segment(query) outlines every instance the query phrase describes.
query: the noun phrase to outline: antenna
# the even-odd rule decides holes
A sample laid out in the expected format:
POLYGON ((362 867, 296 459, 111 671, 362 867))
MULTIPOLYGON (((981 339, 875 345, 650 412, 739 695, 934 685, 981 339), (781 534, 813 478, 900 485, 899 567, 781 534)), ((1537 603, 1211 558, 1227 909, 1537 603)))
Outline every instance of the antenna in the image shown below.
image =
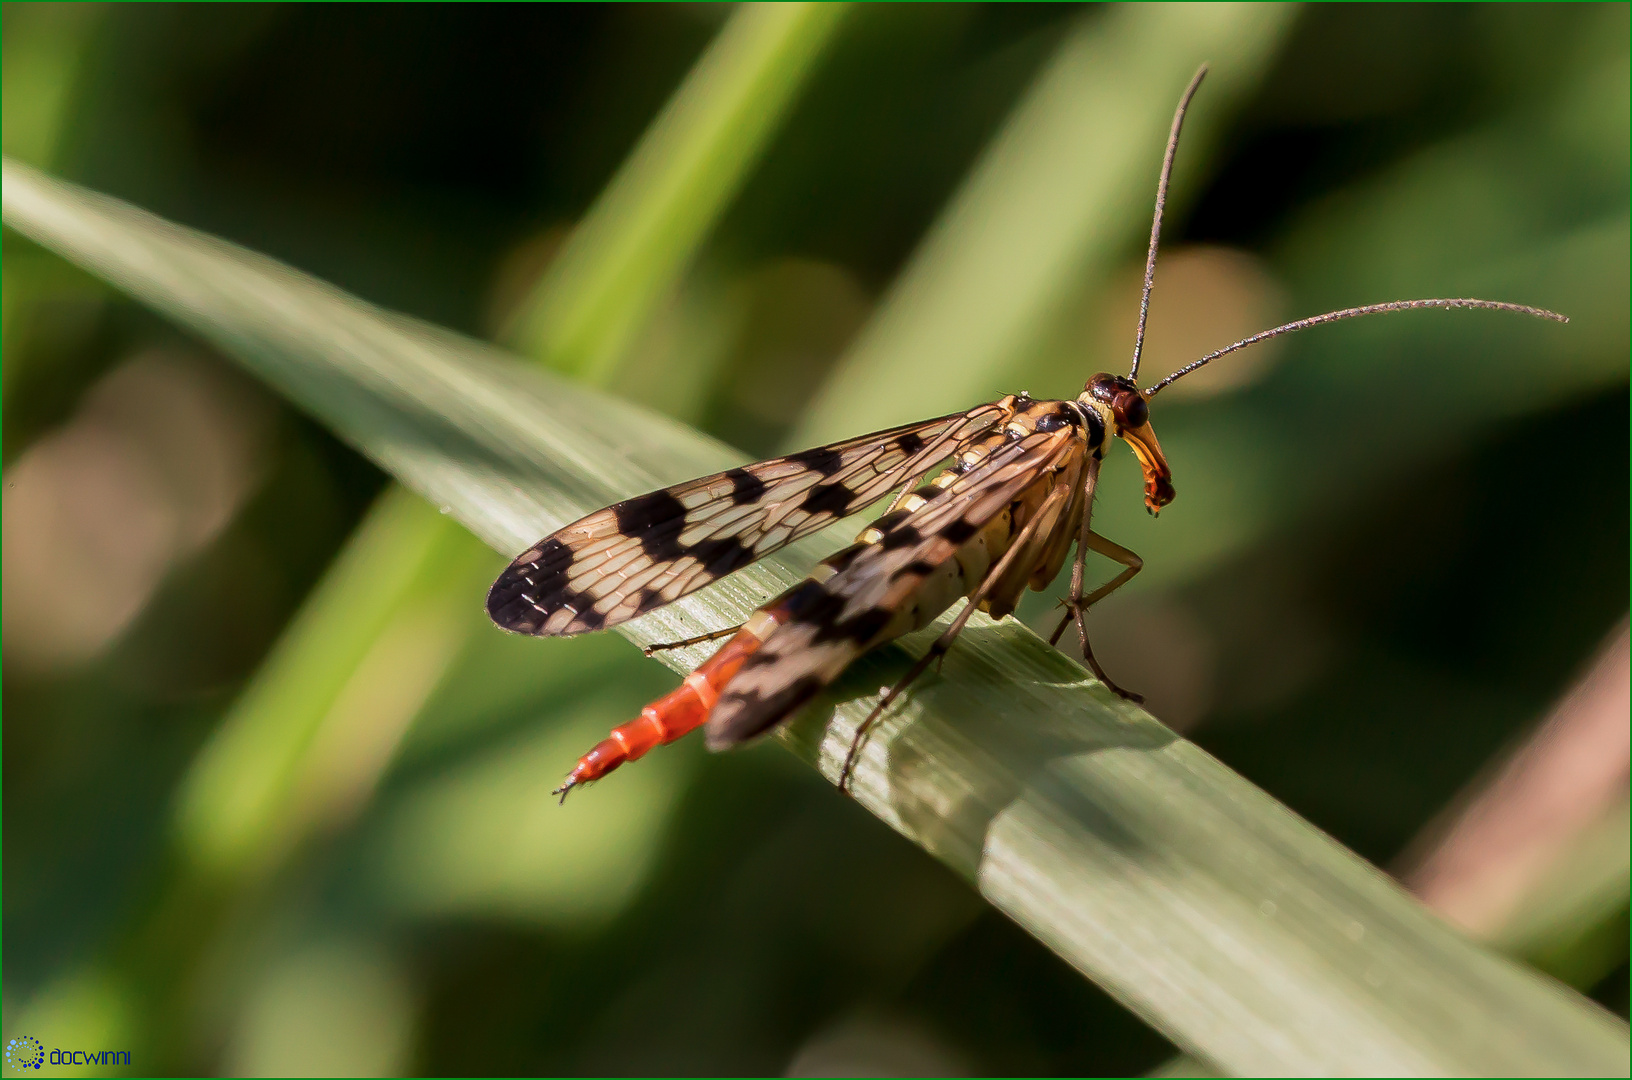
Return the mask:
POLYGON ((1256 334, 1207 355, 1179 369, 1141 393, 1148 399, 1178 379, 1220 357, 1261 341, 1315 326, 1361 316, 1422 308, 1503 310, 1564 323, 1569 321, 1567 317, 1548 310, 1512 303, 1466 298, 1404 300, 1345 309, 1294 321, 1256 334))
POLYGON ((1138 322, 1129 379, 1136 378, 1141 358, 1167 191, 1183 121, 1191 99, 1208 71, 1208 67, 1204 62, 1198 69, 1180 99, 1172 121, 1159 180, 1145 270, 1138 322))

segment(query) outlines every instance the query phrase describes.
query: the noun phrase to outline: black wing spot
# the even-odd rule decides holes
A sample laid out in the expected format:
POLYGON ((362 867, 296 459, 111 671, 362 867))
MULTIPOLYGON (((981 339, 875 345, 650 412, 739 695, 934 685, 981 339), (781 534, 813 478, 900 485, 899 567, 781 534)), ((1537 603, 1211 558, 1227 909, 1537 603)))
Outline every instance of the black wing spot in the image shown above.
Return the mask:
MULTIPOLYGON (((792 587, 763 608, 784 623, 800 622, 813 623, 822 622, 840 609, 841 602, 829 592, 823 584, 807 578, 792 587)), ((763 653, 756 653, 752 655, 768 655, 763 653)))
POLYGON ((728 691, 721 705, 734 699, 743 703, 736 713, 739 722, 729 725, 710 723, 706 731, 706 743, 709 748, 716 750, 745 741, 779 724, 817 695, 826 683, 815 675, 807 674, 766 695, 757 691, 732 693, 728 691))
POLYGON ((916 560, 899 568, 891 575, 891 579, 895 580, 908 575, 927 577, 935 571, 935 565, 925 560, 916 560))
POLYGON ((605 625, 606 615, 596 610, 591 606, 587 606, 582 610, 577 612, 573 621, 580 626, 583 631, 592 631, 600 629, 605 625))
POLYGON ((544 541, 525 558, 517 560, 517 566, 525 564, 548 576, 564 574, 574 560, 574 552, 564 543, 553 536, 544 541))
POLYGON ((818 627, 812 638, 812 644, 822 644, 834 641, 846 640, 865 645, 891 621, 892 614, 888 609, 874 607, 847 620, 828 623, 818 627))
POLYGON ((925 440, 915 432, 907 432, 896 438, 896 445, 904 454, 911 455, 917 453, 925 444, 925 440))
POLYGON ((948 523, 942 530, 941 534, 946 540, 956 545, 960 545, 971 538, 979 532, 979 526, 965 518, 960 518, 948 523))
POLYGON ((573 551, 559 540, 551 537, 516 561, 501 574, 490 589, 486 601, 487 611, 494 622, 505 629, 525 633, 535 633, 545 617, 564 606, 572 596, 567 576, 574 559, 573 551))
POLYGON ((662 606, 667 602, 660 590, 645 588, 641 592, 636 607, 637 612, 643 614, 662 606))
POLYGON ((752 548, 743 544, 737 536, 705 540, 684 550, 684 554, 696 559, 711 577, 721 577, 753 561, 756 557, 752 548))
POLYGON ((655 561, 669 561, 679 557, 685 552, 677 540, 685 525, 686 509, 675 496, 666 491, 657 491, 618 503, 611 508, 620 532, 639 539, 644 553, 655 561))
POLYGON ((892 550, 917 544, 921 541, 922 537, 918 530, 913 526, 903 525, 888 532, 879 543, 884 550, 892 550))
POLYGON ((814 515, 824 513, 842 516, 854 499, 854 493, 842 482, 816 484, 807 492, 799 507, 803 511, 814 515))
POLYGON ((496 587, 490 591, 487 601, 487 610, 493 622, 502 629, 518 633, 535 634, 542 624, 543 616, 530 604, 523 601, 517 603, 513 597, 503 597, 498 594, 500 590, 496 587))
POLYGON ((787 460, 815 471, 824 477, 833 475, 842 467, 843 461, 841 452, 831 447, 817 447, 788 456, 787 460))
POLYGON ((732 483, 732 504, 741 505, 757 502, 764 496, 766 489, 764 481, 746 469, 736 468, 726 472, 724 477, 732 483))
POLYGON ((911 516, 911 512, 903 508, 898 508, 883 515, 873 522, 871 527, 887 534, 911 516))
POLYGON ((821 564, 828 566, 837 571, 845 569, 859 555, 868 549, 870 545, 855 543, 821 560, 821 564))

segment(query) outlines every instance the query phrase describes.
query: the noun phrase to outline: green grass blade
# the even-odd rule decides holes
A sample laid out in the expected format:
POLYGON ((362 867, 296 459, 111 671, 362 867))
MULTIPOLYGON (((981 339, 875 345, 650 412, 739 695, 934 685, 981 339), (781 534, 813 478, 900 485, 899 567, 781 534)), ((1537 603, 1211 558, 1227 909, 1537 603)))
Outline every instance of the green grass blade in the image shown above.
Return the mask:
POLYGON ((672 286, 700 243, 742 184, 846 14, 845 4, 803 3, 741 5, 655 122, 535 289, 513 335, 517 347, 553 368, 595 382, 606 378, 657 300, 672 286))
POLYGON ((501 561, 407 490, 391 488, 380 498, 188 772, 178 800, 179 841, 193 864, 212 876, 265 873, 310 829, 333 824, 365 798, 410 722, 477 621, 469 603, 470 583, 496 571, 501 561))
MULTIPOLYGON (((88 46, 106 9, 91 5, 45 5, 7 10, 7 24, 0 66, 0 151, 39 167, 52 169, 82 76, 88 46)), ((33 266, 22 270, 14 260, 0 282, 0 383, 9 391, 21 369, 20 352, 15 346, 45 289, 33 266)))
MULTIPOLYGON (((325 763, 326 747, 395 743, 435 683, 429 677, 410 698, 399 685, 375 697, 367 674, 385 649, 417 649, 416 672, 441 672, 477 623, 457 616, 450 597, 479 595, 498 564, 469 534, 425 503, 389 492, 367 515, 343 559, 331 570, 195 764, 182 790, 178 811, 181 847, 191 863, 213 878, 272 866, 304 832, 327 823, 322 808, 351 809, 367 779, 325 763)), ((594 381, 609 376, 628 334, 643 323, 735 193, 840 24, 845 5, 743 5, 726 23, 524 307, 528 349, 547 364, 594 381)), ((390 753, 360 756, 382 770, 390 753)))
MULTIPOLYGON (((1069 298, 1122 262, 1148 233, 1152 197, 1174 103, 1200 62, 1211 61, 1211 71, 1188 120, 1177 168, 1181 178, 1204 160, 1230 103, 1250 90, 1297 13, 1292 5, 1128 5, 1084 18, 1058 50, 895 282, 874 319, 849 350, 790 440, 799 447, 950 410, 1026 387, 1069 298)), ((1175 199, 1195 188, 1179 182, 1175 199)), ((1088 373, 1072 370, 1078 388, 1088 373)))
MULTIPOLYGON (((926 680, 869 744, 856 780, 861 803, 971 880, 990 901, 1188 1051, 1236 1073, 1625 1074, 1627 1026, 1574 992, 1458 936, 1377 871, 1138 709, 1106 696, 1077 666, 1019 626, 975 619, 940 677, 926 680)), ((381 312, 273 261, 7 162, 3 179, 4 221, 209 339, 504 553, 607 500, 733 461, 731 450, 682 426, 508 360, 493 350, 421 323, 381 312)), ((831 777, 877 687, 901 670, 910 647, 872 653, 786 736, 789 745, 831 777)), ((816 539, 629 627, 626 636, 645 642, 737 612, 779 586, 830 544, 816 539)))

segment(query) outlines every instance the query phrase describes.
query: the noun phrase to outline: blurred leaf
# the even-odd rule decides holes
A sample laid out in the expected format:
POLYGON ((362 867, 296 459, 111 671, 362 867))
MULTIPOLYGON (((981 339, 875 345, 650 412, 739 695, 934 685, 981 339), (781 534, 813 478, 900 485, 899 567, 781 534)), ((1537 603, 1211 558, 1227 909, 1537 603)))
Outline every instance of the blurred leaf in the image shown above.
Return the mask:
MULTIPOLYGON (((101 4, 41 4, 7 6, 0 80, 0 147, 6 154, 46 169, 55 165, 65 121, 70 112, 87 45, 103 14, 101 4)), ((15 384, 15 376, 21 368, 21 350, 16 348, 19 324, 27 321, 27 308, 47 291, 36 259, 18 260, 13 252, 0 285, 0 378, 9 391, 15 384)))
POLYGON ((596 801, 593 814, 564 814, 543 778, 551 777, 630 715, 627 688, 649 680, 625 676, 599 693, 556 701, 548 712, 547 726, 535 725, 519 738, 501 739, 465 760, 450 762, 394 799, 384 811, 367 857, 384 909, 414 915, 492 915, 558 928, 597 930, 618 917, 645 885, 696 759, 694 754, 665 754, 596 801))
MULTIPOLYGON (((1178 175, 1197 172, 1233 102, 1250 91, 1297 12, 1293 6, 1220 5, 1130 5, 1084 16, 1058 50, 898 278, 871 323, 848 351, 789 443, 803 446, 955 409, 1019 388, 1038 373, 1037 353, 1084 282, 1102 278, 1125 257, 1129 242, 1148 233, 1149 208, 1175 101, 1200 62, 1211 61, 1211 71, 1188 120, 1178 175)), ((1071 372, 1079 387, 1089 372, 1071 372)))
POLYGON ((847 5, 834 3, 759 3, 741 5, 654 123, 536 287, 513 335, 518 347, 553 368, 597 382, 606 379, 658 299, 672 286, 702 240, 740 187, 846 13, 847 5))
POLYGON ((361 802, 478 615, 470 609, 466 586, 477 574, 495 571, 500 561, 451 528, 414 495, 394 488, 386 493, 305 605, 190 771, 179 796, 178 821, 183 849, 212 876, 274 863, 302 834, 361 802))
MULTIPOLYGON (((1296 515, 1339 504, 1398 469, 1454 446, 1478 425, 1545 408, 1626 376, 1628 220, 1624 208, 1626 157, 1603 148, 1625 143, 1625 53, 1581 63, 1554 96, 1490 127, 1434 146, 1304 211, 1278 245, 1276 267, 1296 298, 1295 314, 1409 295, 1486 295, 1554 307, 1573 319, 1565 328, 1470 311, 1384 319, 1289 339, 1279 372, 1263 387, 1199 404, 1162 399, 1156 421, 1181 497, 1156 520, 1143 511, 1137 470, 1124 454, 1108 458, 1095 520, 1147 561, 1131 590, 1165 589, 1200 578, 1296 515), (1403 380, 1414 389, 1377 408, 1379 390, 1403 380)), ((789 442, 796 446, 963 406, 999 391, 1060 392, 1085 376, 1078 344, 1047 331, 1073 299, 1117 267, 1146 228, 1148 200, 1174 94, 1199 59, 1215 61, 1188 120, 1168 219, 1172 231, 1230 103, 1252 91, 1255 70, 1269 61, 1294 9, 1210 10, 1198 21, 1187 8, 1119 9, 1113 19, 1087 20, 1067 42, 895 284, 789 442)))
POLYGON ((101 4, 39 4, 6 8, 0 103, 0 145, 6 154, 45 168, 54 164, 63 130, 63 119, 70 109, 88 42, 103 13, 101 4))
MULTIPOLYGON (((1235 1072, 1498 1073, 1587 1074, 1625 1071, 1627 1026, 1576 994, 1468 942, 1427 913, 1385 877, 1146 714, 1114 698, 1021 626, 975 619, 940 677, 926 680, 869 744, 856 779, 858 801, 971 880, 990 901, 1186 1049, 1235 1072)), ((8 162, 3 176, 4 221, 202 334, 504 553, 600 504, 736 460, 729 450, 674 423, 506 360, 492 350, 413 320, 386 314, 272 261, 8 162)), ((699 624, 716 626, 790 580, 813 555, 837 546, 818 537, 626 628, 626 636, 645 643, 699 624)), ((877 686, 905 664, 902 648, 871 653, 785 738, 831 778, 877 686)), ((570 812, 595 813, 589 798, 570 812)))
MULTIPOLYGON (((1580 87, 1601 85, 1604 73, 1624 70, 1624 55, 1576 73, 1575 81, 1528 113, 1430 147, 1309 207, 1292 221, 1277 246, 1275 265, 1295 299, 1293 315, 1405 296, 1486 296, 1550 307, 1571 317, 1567 327, 1487 312, 1415 313, 1324 328, 1285 339, 1286 352, 1269 380, 1244 392, 1200 403, 1162 400, 1152 411, 1181 496, 1156 520, 1142 512, 1136 470, 1118 455, 1108 459, 1095 521, 1146 558, 1148 569, 1133 585, 1147 590, 1193 581, 1292 518, 1344 503, 1402 468, 1420 468, 1486 425, 1550 408, 1626 378, 1628 266, 1625 159, 1604 159, 1600 145, 1567 133, 1588 123, 1579 115, 1580 87)), ((1600 119, 1624 109, 1624 100, 1597 102, 1600 119)))
MULTIPOLYGON (((477 627, 491 629, 475 602, 503 562, 437 509, 397 488, 382 496, 198 757, 179 788, 176 819, 184 866, 139 934, 149 950, 177 924, 171 909, 188 907, 200 889, 220 889, 212 915, 229 906, 235 890, 259 885, 302 840, 347 822, 367 803, 407 730, 477 627)), ((548 312, 564 290, 572 295, 574 318, 569 342, 607 378, 629 334, 646 322, 761 152, 846 11, 844 5, 743 5, 737 9, 596 207, 563 256, 573 273, 540 282, 531 303, 548 312)), ((143 971, 138 977, 161 984, 189 967, 191 955, 175 955, 164 970, 143 971)), ((556 874, 564 898, 591 895, 594 883, 556 874)), ((186 949, 209 948, 212 937, 207 921, 197 919, 186 949)), ((631 862, 607 864, 627 872, 622 891, 629 894, 638 880, 631 862)), ((642 850, 632 827, 628 851, 633 858, 642 850)), ((426 851, 446 867, 448 852, 433 847, 426 851)), ((174 1037, 167 1032, 147 1035, 156 1046, 174 1037)), ((667 772, 677 789, 679 758, 667 772)), ((550 362, 569 364, 573 358, 558 352, 550 362)), ((160 994, 147 985, 140 995, 151 1000, 160 994)), ((585 830, 555 829, 568 839, 585 830)), ((532 660, 534 674, 550 665, 532 660)), ((607 902, 600 917, 617 913, 607 902)))
POLYGON ((225 1074, 239 1076, 387 1076, 407 1074, 410 1067, 416 1007, 407 973, 399 958, 378 941, 342 940, 312 943, 267 965, 226 1054, 225 1074))
POLYGON ((1629 874, 1627 775, 1628 764, 1629 640, 1625 621, 1614 628, 1584 672, 1565 689, 1544 719, 1517 746, 1499 756, 1424 828, 1397 861, 1396 876, 1426 903, 1475 938, 1528 960, 1576 988, 1591 989, 1625 959, 1629 874))
MULTIPOLYGON (((7 1027, 15 1033, 40 1032, 47 1048, 55 1048, 46 1033, 72 1032, 75 1044, 71 1049, 124 1049, 130 1046, 137 1035, 126 989, 104 973, 71 966, 31 998, 25 1007, 15 1012, 8 1010, 7 1027)), ((51 1069, 45 1075, 62 1075, 59 1069, 51 1069)))
MULTIPOLYGON (((499 564, 424 502, 387 493, 370 513, 348 548, 200 757, 183 791, 179 815, 185 851, 213 873, 274 862, 321 817, 356 805, 394 753, 398 741, 481 616, 460 617, 460 599, 479 592, 499 564)), ((606 379, 629 335, 643 323, 742 181, 840 19, 843 5, 745 5, 735 13, 640 144, 529 300, 528 333, 556 327, 561 310, 573 313, 561 335, 531 343, 551 367, 597 366, 585 375, 606 379)))
POLYGON ((1632 843, 1628 804, 1624 801, 1576 838, 1560 856, 1548 878, 1493 942, 1510 953, 1523 957, 1568 984, 1590 989, 1626 959, 1629 876, 1627 852, 1632 843))

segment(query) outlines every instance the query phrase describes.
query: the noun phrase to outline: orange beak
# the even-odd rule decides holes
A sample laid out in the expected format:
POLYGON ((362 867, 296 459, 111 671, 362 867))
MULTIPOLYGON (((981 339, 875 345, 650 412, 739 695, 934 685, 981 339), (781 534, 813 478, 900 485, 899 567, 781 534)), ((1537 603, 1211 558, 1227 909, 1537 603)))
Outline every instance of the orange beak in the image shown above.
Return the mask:
POLYGON ((1148 422, 1137 429, 1124 428, 1120 434, 1128 443, 1138 458, 1144 474, 1145 488, 1145 502, 1148 510, 1153 516, 1174 499, 1175 493, 1171 480, 1171 473, 1153 429, 1148 422))

